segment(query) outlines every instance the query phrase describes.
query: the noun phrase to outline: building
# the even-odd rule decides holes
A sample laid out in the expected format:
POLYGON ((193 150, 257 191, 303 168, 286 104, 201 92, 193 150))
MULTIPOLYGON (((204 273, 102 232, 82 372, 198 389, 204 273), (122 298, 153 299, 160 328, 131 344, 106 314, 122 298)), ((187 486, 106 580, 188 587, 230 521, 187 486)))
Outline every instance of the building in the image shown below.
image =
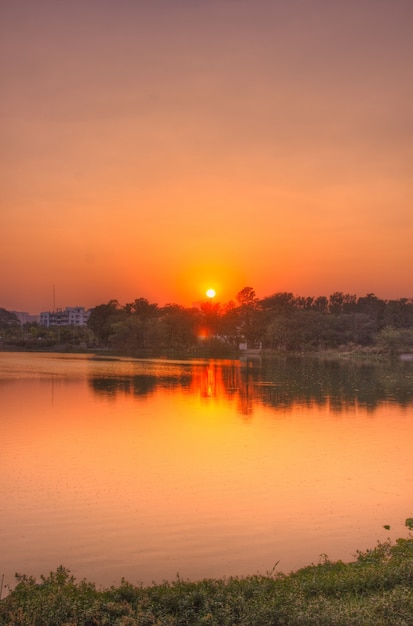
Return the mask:
POLYGON ((20 322, 21 325, 28 323, 39 323, 39 315, 32 315, 26 312, 12 311, 11 312, 17 317, 20 322))
POLYGON ((48 327, 53 326, 66 326, 71 325, 78 326, 82 326, 86 325, 90 315, 90 310, 87 310, 83 307, 67 307, 64 310, 58 309, 52 312, 49 311, 40 313, 40 325, 48 327))

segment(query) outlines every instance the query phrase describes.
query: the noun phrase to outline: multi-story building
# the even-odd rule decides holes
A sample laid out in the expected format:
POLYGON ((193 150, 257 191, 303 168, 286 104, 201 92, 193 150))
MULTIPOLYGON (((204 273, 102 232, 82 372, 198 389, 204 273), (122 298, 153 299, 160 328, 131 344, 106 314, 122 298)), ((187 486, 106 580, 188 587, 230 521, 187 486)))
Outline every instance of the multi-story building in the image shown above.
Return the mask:
POLYGON ((20 322, 21 325, 28 323, 34 323, 39 322, 39 315, 32 315, 26 312, 12 311, 11 311, 17 317, 20 322))
POLYGON ((86 325, 90 315, 90 310, 87 310, 83 307, 67 307, 63 310, 58 308, 57 310, 52 312, 50 311, 40 313, 40 325, 48 327, 51 326, 64 326, 69 325, 82 326, 86 325))

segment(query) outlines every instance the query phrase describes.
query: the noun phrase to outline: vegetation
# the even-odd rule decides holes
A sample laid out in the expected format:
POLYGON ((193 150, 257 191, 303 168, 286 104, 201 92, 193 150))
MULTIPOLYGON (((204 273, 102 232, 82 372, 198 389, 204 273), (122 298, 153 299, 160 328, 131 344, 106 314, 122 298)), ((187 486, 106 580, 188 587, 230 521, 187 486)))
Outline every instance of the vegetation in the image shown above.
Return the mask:
POLYGON ((58 344, 70 349, 74 347, 108 348, 119 354, 134 356, 205 356, 228 357, 238 354, 239 342, 246 342, 250 345, 260 344, 262 348, 271 351, 311 352, 342 349, 351 350, 360 349, 393 355, 413 351, 413 299, 383 300, 371 292, 363 297, 336 291, 328 297, 300 297, 288 292, 283 292, 259 299, 252 287, 245 287, 236 296, 235 300, 224 304, 210 300, 203 302, 198 306, 187 308, 177 304, 168 304, 162 308, 142 297, 122 306, 115 300, 93 307, 88 323, 88 333, 84 327, 56 327, 47 329, 34 324, 19 327, 8 318, 0 316, 0 333, 6 346, 20 346, 27 349, 45 348, 58 344))
POLYGON ((12 349, 33 350, 53 350, 60 349, 66 351, 84 349, 94 344, 95 340, 93 333, 87 326, 68 326, 44 327, 35 322, 26 323, 21 326, 16 317, 17 323, 6 328, 0 324, 0 348, 3 347, 8 350, 12 349))
POLYGON ((15 314, 5 309, 0 307, 0 339, 7 339, 15 337, 19 333, 20 327, 20 322, 15 314))
MULTIPOLYGON (((14 590, 0 602, 0 625, 11 626, 105 625, 140 626, 236 626, 411 626, 413 622, 413 536, 406 539, 399 539, 393 544, 388 540, 364 552, 358 551, 356 560, 350 563, 332 562, 325 558, 321 564, 309 566, 289 575, 272 573, 222 580, 207 579, 197 582, 178 580, 148 587, 132 585, 123 579, 120 587, 98 590, 94 584, 85 581, 77 582, 67 569, 60 567, 37 583, 34 578, 16 574, 17 584, 14 590)), ((413 528, 413 519, 409 518, 405 523, 409 528, 413 528)))
POLYGON ((278 293, 262 299, 257 298, 254 289, 246 287, 236 295, 236 300, 225 304, 209 301, 202 302, 198 308, 185 308, 174 303, 161 308, 142 297, 122 307, 115 300, 93 308, 89 321, 89 326, 100 345, 106 345, 118 352, 133 355, 141 353, 171 354, 184 352, 194 356, 201 355, 228 356, 238 351, 239 342, 245 341, 250 345, 260 344, 264 349, 275 351, 314 351, 357 347, 392 354, 413 350, 413 300, 404 299, 383 301, 372 294, 359 298, 353 295, 336 292, 329 297, 307 298, 297 297, 290 293, 278 293))

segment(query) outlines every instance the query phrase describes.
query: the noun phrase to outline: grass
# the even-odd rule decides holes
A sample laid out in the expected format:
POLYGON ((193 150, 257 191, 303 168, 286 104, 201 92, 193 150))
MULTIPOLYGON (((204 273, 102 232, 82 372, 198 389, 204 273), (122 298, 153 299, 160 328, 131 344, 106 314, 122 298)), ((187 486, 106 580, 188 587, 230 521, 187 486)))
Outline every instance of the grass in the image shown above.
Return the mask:
MULTIPOLYGON (((131 626, 347 626, 413 626, 413 537, 410 532, 409 537, 377 544, 375 548, 362 552, 358 551, 356 560, 350 563, 332 562, 325 558, 323 563, 306 567, 288 575, 278 574, 259 575, 221 580, 206 579, 196 583, 182 580, 145 587, 132 585, 123 579, 120 586, 102 590, 87 581, 77 582, 67 569, 61 567, 38 581, 25 575, 16 575, 16 588, 0 602, 0 624, 10 626, 93 626, 108 625, 131 626)), ((405 523, 411 530, 413 519, 409 518, 405 523)))

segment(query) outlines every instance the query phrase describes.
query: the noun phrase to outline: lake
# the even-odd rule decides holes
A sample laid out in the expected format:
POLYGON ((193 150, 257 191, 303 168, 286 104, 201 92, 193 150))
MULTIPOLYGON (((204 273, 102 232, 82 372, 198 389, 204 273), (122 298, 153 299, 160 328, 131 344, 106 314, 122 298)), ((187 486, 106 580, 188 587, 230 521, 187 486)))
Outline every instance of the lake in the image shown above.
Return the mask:
POLYGON ((378 540, 408 535, 403 521, 413 515, 413 362, 374 363, 292 357, 243 361, 188 361, 109 359, 87 355, 0 352, 0 528, 1 546, 0 575, 13 588, 15 571, 38 577, 64 564, 79 579, 85 578, 105 587, 120 583, 122 576, 134 584, 172 580, 266 573, 274 568, 285 573, 325 558, 351 560, 358 549, 373 547, 378 540))

